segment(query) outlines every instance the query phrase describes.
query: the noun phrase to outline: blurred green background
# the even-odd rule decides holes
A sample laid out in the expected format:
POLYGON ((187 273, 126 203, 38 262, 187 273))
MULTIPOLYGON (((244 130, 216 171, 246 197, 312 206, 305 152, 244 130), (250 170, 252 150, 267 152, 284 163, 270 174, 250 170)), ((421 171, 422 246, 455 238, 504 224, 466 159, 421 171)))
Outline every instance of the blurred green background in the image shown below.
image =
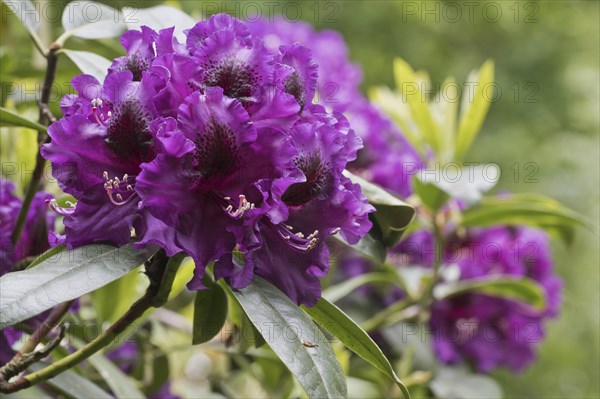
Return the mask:
MULTIPOLYGON (((558 273, 564 278, 564 302, 560 318, 548 324, 547 337, 540 347, 539 361, 518 377, 503 371, 494 374, 501 381, 507 397, 516 398, 598 397, 600 390, 600 258, 598 238, 600 193, 599 137, 600 99, 599 61, 600 55, 600 1, 498 1, 494 2, 370 1, 311 1, 290 3, 283 1, 194 1, 166 2, 180 7, 197 18, 204 12, 225 11, 245 19, 254 18, 258 9, 263 14, 285 12, 290 19, 301 18, 314 24, 320 29, 335 29, 343 34, 349 46, 351 59, 359 63, 364 71, 364 90, 373 85, 393 85, 392 60, 399 55, 415 68, 429 71, 433 82, 441 83, 448 74, 464 82, 470 70, 479 67, 487 57, 496 62, 497 95, 481 134, 467 157, 469 161, 494 162, 500 165, 503 175, 497 190, 541 193, 559 200, 590 218, 596 227, 596 232, 581 230, 570 248, 555 240, 554 251, 558 273)), ((42 79, 43 60, 36 55, 25 31, 3 5, 2 13, 0 51, 1 100, 3 105, 10 93, 25 101, 10 104, 35 118, 33 97, 42 79)), ((93 42, 70 38, 68 47, 97 52, 108 58, 124 53, 115 39, 93 42)), ((61 58, 56 86, 65 94, 70 78, 78 71, 70 61, 61 58)), ((60 30, 60 18, 47 14, 54 23, 42 24, 44 38, 56 38, 60 30)), ((124 2, 104 1, 113 6, 147 7, 163 1, 128 1, 124 2)), ((15 155, 7 150, 10 139, 3 133, 3 163, 15 155)), ((53 108, 58 115, 58 96, 54 96, 53 108)), ((19 145, 27 146, 35 142, 33 137, 19 145)), ((67 2, 51 2, 60 8, 67 2)))

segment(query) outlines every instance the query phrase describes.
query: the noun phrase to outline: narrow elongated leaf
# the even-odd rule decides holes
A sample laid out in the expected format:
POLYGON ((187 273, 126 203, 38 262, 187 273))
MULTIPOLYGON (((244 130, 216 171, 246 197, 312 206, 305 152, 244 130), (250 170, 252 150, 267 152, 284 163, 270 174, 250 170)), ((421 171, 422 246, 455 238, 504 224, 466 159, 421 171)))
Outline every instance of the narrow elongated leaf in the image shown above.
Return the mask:
POLYGON ((305 313, 285 295, 271 284, 260 277, 255 276, 253 280, 245 289, 232 291, 252 322, 261 332, 267 343, 298 380, 310 398, 347 398, 347 389, 344 375, 340 365, 329 343, 321 331, 305 313))
MULTIPOLYGON (((464 97, 461 111, 461 116, 456 139, 455 158, 458 160, 462 159, 473 142, 483 123, 493 98, 494 66, 493 61, 487 60, 480 69, 477 75, 476 81, 467 82, 467 84, 475 85, 474 90, 467 90, 464 97)), ((473 79, 470 76, 469 80, 473 79)))
POLYGON ((408 63, 398 57, 394 61, 394 75, 398 91, 402 93, 402 98, 408 105, 413 120, 417 125, 421 135, 425 141, 437 155, 441 150, 441 141, 439 129, 430 112, 426 97, 419 82, 419 77, 408 63))
POLYGON ((27 267, 27 269, 33 268, 45 260, 62 252, 66 250, 66 246, 65 244, 61 244, 46 251, 33 260, 27 267))
POLYGON ((94 76, 98 81, 103 82, 106 75, 107 75, 107 71, 111 64, 111 61, 97 54, 85 51, 79 51, 64 49, 60 50, 71 59, 75 63, 82 73, 94 76))
POLYGON ((378 263, 384 263, 387 253, 386 249, 382 242, 376 237, 376 235, 370 232, 370 233, 364 236, 358 243, 351 245, 345 242, 341 236, 337 235, 334 236, 340 244, 347 246, 357 251, 366 257, 378 263))
POLYGON ((67 4, 62 15, 62 25, 66 32, 57 40, 63 44, 67 37, 73 36, 86 39, 96 39, 117 37, 126 29, 121 12, 116 9, 100 3, 84 0, 78 0, 67 4))
POLYGON ((583 216, 552 199, 538 195, 526 194, 516 194, 507 198, 491 197, 483 198, 479 204, 466 210, 462 214, 461 225, 465 227, 482 227, 494 225, 526 225, 541 228, 553 233, 557 233, 568 243, 572 242, 575 227, 582 226, 593 229, 590 223, 583 216))
POLYGON ((354 292, 358 288, 363 285, 376 283, 383 284, 388 284, 388 285, 398 279, 398 276, 383 272, 375 272, 371 273, 368 273, 351 278, 341 283, 329 287, 323 291, 322 296, 332 303, 338 301, 344 297, 354 292))
POLYGON ((205 289, 197 291, 195 299, 194 308, 193 337, 192 344, 200 344, 208 341, 218 334, 225 322, 227 317, 227 309, 228 305, 226 293, 220 285, 213 282, 205 289))
POLYGON ((0 106, 0 127, 24 127, 29 128, 34 130, 46 132, 48 128, 36 122, 27 119, 19 115, 13 111, 0 106))
POLYGON ((411 397, 407 389, 396 374, 388 360, 380 349, 367 333, 340 309, 322 297, 313 308, 303 308, 314 320, 336 337, 351 350, 382 372, 396 383, 403 393, 406 399, 411 397))
POLYGON ((35 6, 30 0, 17 0, 19 1, 4 0, 4 2, 8 8, 12 11, 23 24, 38 50, 43 54, 45 50, 38 33, 40 25, 41 19, 39 11, 40 8, 35 6))
POLYGON ((77 298, 109 283, 123 276, 138 266, 151 256, 155 249, 136 250, 129 244, 119 248, 107 245, 90 245, 78 248, 72 251, 62 252, 46 259, 35 267, 23 271, 6 274, 0 278, 0 329, 36 315, 60 303, 77 298))
POLYGON ((529 278, 523 277, 518 278, 507 276, 501 276, 499 277, 489 277, 463 280, 450 283, 444 283, 436 285, 434 292, 434 297, 439 300, 458 295, 471 292, 483 293, 488 295, 510 299, 526 303, 537 309, 543 309, 546 305, 546 298, 544 290, 537 282, 529 278))
POLYGON ((196 23, 195 19, 181 10, 167 5, 159 5, 154 7, 140 9, 134 8, 124 7, 123 10, 124 19, 128 29, 138 29, 144 25, 148 26, 157 31, 166 28, 175 27, 174 35, 181 41, 185 43, 185 37, 183 30, 193 27, 196 23))
POLYGON ((363 193, 369 201, 376 209, 374 216, 381 230, 381 239, 385 246, 390 247, 396 244, 403 232, 413 219, 415 213, 415 209, 379 186, 369 182, 345 170, 344 175, 350 179, 353 183, 360 185, 363 193))
MULTIPOLYGON (((113 396, 106 392, 96 385, 87 379, 72 371, 68 370, 48 380, 47 383, 51 386, 70 398, 93 399, 113 399, 113 396)), ((43 361, 30 366, 30 369, 34 371, 38 371, 51 364, 43 361)))
POLYGON ((93 367, 98 370, 112 391, 120 399, 129 399, 144 398, 146 397, 135 385, 128 375, 127 375, 104 356, 97 353, 89 358, 88 360, 93 367))

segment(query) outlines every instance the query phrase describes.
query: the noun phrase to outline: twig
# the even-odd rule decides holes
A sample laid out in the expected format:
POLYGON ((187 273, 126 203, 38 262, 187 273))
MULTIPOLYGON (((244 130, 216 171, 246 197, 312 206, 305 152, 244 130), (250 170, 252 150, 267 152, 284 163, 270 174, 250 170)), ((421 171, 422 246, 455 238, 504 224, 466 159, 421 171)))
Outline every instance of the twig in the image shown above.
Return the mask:
POLYGON ((60 321, 72 305, 73 301, 67 301, 55 307, 48 316, 29 338, 20 350, 18 354, 23 355, 33 351, 36 347, 43 339, 60 321))
MULTIPOLYGON (((11 236, 12 246, 17 245, 25 223, 27 214, 34 196, 38 189, 46 162, 42 156, 40 150, 42 145, 48 141, 48 135, 43 131, 38 131, 38 150, 36 158, 36 164, 29 184, 11 236)), ((51 122, 53 117, 49 112, 48 105, 50 98, 52 87, 56 74, 57 61, 58 59, 57 52, 61 46, 55 43, 50 46, 47 55, 47 67, 43 84, 40 102, 40 109, 38 122, 46 126, 51 122)))

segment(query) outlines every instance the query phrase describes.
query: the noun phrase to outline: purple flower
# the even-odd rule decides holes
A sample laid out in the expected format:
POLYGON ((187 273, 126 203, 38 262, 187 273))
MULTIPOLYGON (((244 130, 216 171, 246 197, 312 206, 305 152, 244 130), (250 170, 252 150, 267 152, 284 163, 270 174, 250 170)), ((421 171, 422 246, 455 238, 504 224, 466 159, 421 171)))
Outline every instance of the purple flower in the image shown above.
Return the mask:
POLYGON ((347 162, 354 159, 361 143, 352 130, 338 129, 347 125, 344 118, 332 126, 317 120, 311 123, 300 122, 292 131, 292 140, 299 152, 293 159, 295 165, 302 173, 301 179, 291 184, 289 180, 279 179, 272 184, 268 210, 258 225, 262 245, 251 251, 251 264, 257 274, 271 281, 297 303, 313 306, 319 298, 321 291, 319 277, 326 275, 329 269, 329 252, 324 240, 327 236, 338 233, 349 243, 354 244, 372 227, 367 215, 374 210, 367 202, 357 185, 353 184, 341 174, 347 162))
POLYGON ((109 242, 119 245, 129 242, 134 227, 138 246, 154 243, 166 249, 169 255, 183 250, 194 258, 197 268, 189 288, 201 289, 205 265, 215 261, 215 277, 228 279, 234 288, 246 287, 255 273, 271 280, 298 303, 315 304, 321 290, 318 278, 327 272, 329 260, 324 238, 338 232, 350 243, 357 242, 371 227, 367 214, 373 210, 357 187, 341 174, 362 144, 343 115, 313 104, 319 73, 312 51, 295 42, 272 50, 241 21, 220 13, 188 30, 185 46, 174 39, 172 28, 156 33, 148 28, 126 33, 121 40, 128 54, 114 61, 103 84, 84 74, 72 80, 78 95, 66 96, 60 104, 66 117, 49 127, 52 143, 43 147, 43 155, 52 162, 54 175, 63 189, 79 201, 69 209, 52 206, 64 216, 66 243, 70 248, 93 242, 109 242), (243 266, 233 263, 233 250, 241 251, 245 261, 243 266), (281 267, 289 271, 289 278, 282 279, 281 267))
POLYGON ((0 275, 10 272, 16 263, 28 257, 39 255, 50 248, 48 240, 48 234, 54 231, 55 215, 49 212, 45 203, 51 196, 44 192, 36 193, 28 211, 24 226, 19 239, 15 246, 12 245, 11 238, 22 203, 21 199, 14 194, 15 187, 12 182, 5 180, 0 180, 0 238, 1 242, 0 255, 0 275))
MULTIPOLYGON (((149 214, 138 209, 139 197, 135 191, 136 177, 140 170, 140 164, 152 160, 155 155, 155 146, 150 126, 153 117, 149 112, 148 99, 140 95, 140 82, 135 82, 129 70, 108 75, 103 85, 90 75, 80 75, 72 80, 72 84, 79 93, 78 97, 64 100, 62 104, 63 110, 68 116, 52 124, 48 130, 53 142, 42 147, 42 155, 52 162, 54 176, 63 190, 77 199, 77 204, 69 208, 60 208, 52 201, 52 208, 64 216, 65 242, 71 248, 94 242, 107 242, 122 245, 130 241, 132 225, 138 224, 142 227, 136 231, 142 242, 146 226, 151 225, 155 228, 162 229, 167 228, 156 220, 148 220, 149 214)), ((177 248, 170 248, 169 254, 178 252, 177 248)), ((154 230, 147 233, 159 234, 154 230)))
POLYGON ((253 34, 263 38, 265 46, 272 51, 277 51, 282 46, 294 45, 298 43, 309 48, 312 53, 312 57, 319 66, 319 70, 317 87, 318 93, 318 102, 339 111, 345 111, 346 107, 358 97, 362 97, 359 90, 359 86, 362 80, 362 73, 359 66, 349 61, 347 47, 341 35, 337 32, 328 29, 317 33, 310 24, 303 22, 289 22, 282 17, 278 17, 273 21, 261 20, 247 24, 253 34))
MULTIPOLYGON (((474 293, 464 294, 433 303, 430 325, 435 334, 434 348, 441 362, 454 363, 464 359, 471 361, 479 371, 488 372, 502 365, 516 371, 521 371, 535 359, 535 348, 544 336, 543 320, 558 315, 561 298, 561 280, 552 272, 552 262, 547 235, 540 230, 524 227, 498 227, 474 229, 468 231, 466 238, 461 239, 454 237, 444 251, 444 263, 459 265, 461 280, 498 275, 531 278, 542 286, 546 295, 547 307, 542 311, 536 311, 521 302, 474 293)), ((403 241, 396 250, 409 258, 411 263, 417 262, 429 267, 433 260, 433 240, 430 232, 418 231, 403 241)))

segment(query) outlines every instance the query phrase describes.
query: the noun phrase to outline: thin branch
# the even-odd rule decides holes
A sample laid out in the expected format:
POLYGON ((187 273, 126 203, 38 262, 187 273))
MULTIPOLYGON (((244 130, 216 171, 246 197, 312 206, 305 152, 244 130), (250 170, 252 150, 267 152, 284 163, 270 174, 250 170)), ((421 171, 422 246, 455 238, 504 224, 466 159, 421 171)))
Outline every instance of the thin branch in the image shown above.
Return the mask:
POLYGON ((102 334, 82 348, 39 371, 20 377, 15 382, 0 381, 0 391, 4 393, 11 393, 48 380, 80 363, 111 343, 150 308, 157 306, 161 306, 168 297, 175 275, 183 257, 174 258, 170 260, 162 250, 146 263, 146 272, 150 280, 150 285, 143 297, 134 303, 128 311, 102 334))
POLYGON ((23 355, 33 351, 36 347, 46 336, 60 321, 72 305, 73 301, 67 301, 55 307, 48 316, 29 338, 20 350, 18 354, 23 355))
MULTIPOLYGON (((25 223, 28 211, 34 196, 39 187, 46 161, 42 156, 40 150, 42 145, 48 141, 48 137, 45 131, 38 131, 38 150, 36 158, 36 164, 29 184, 11 236, 12 246, 17 245, 25 223)), ((40 108, 38 122, 43 125, 47 126, 52 120, 51 113, 48 112, 48 105, 55 77, 58 57, 57 52, 61 46, 55 43, 50 46, 47 55, 47 66, 40 101, 40 108)))

